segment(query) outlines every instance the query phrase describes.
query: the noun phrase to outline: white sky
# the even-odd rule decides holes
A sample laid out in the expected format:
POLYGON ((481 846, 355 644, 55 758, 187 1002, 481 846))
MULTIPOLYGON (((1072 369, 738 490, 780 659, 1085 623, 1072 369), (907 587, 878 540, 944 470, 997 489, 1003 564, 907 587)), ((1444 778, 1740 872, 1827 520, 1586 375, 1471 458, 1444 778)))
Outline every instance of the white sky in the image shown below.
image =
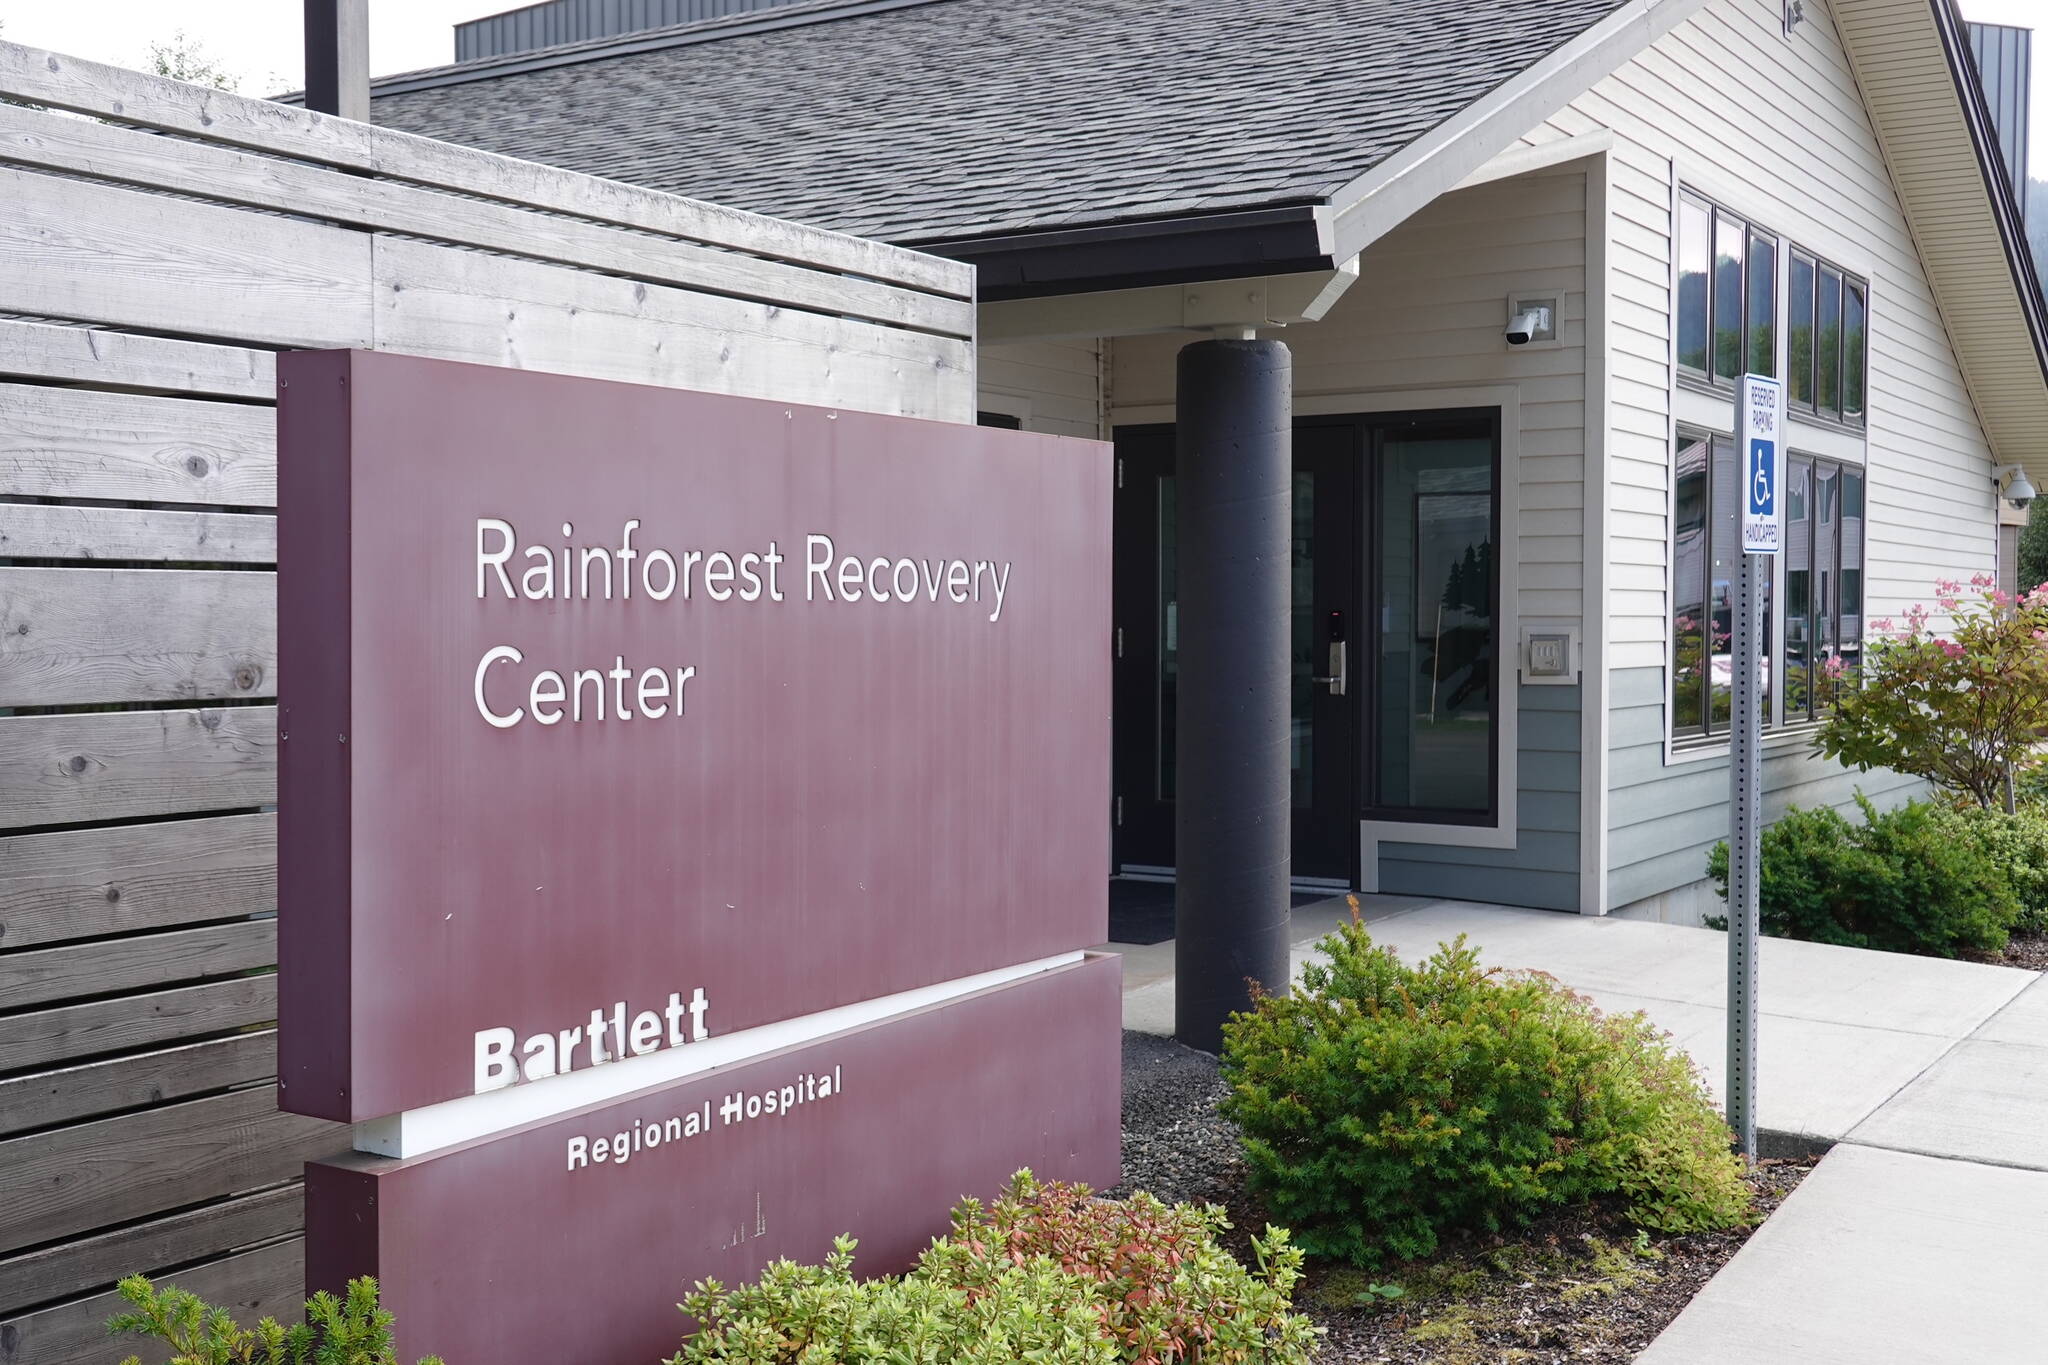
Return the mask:
MULTIPOLYGON (((180 29, 240 80, 242 93, 263 95, 302 85, 301 0, 0 0, 0 34, 10 40, 120 65, 144 66, 151 42, 170 40, 180 29)), ((372 74, 380 75, 442 64, 453 60, 453 23, 516 7, 520 0, 369 0, 372 74)), ((1971 20, 2048 29, 2048 0, 1959 0, 1963 14, 1971 20)), ((2033 175, 2048 179, 2048 32, 2043 32, 2037 57, 2030 143, 2033 175)))

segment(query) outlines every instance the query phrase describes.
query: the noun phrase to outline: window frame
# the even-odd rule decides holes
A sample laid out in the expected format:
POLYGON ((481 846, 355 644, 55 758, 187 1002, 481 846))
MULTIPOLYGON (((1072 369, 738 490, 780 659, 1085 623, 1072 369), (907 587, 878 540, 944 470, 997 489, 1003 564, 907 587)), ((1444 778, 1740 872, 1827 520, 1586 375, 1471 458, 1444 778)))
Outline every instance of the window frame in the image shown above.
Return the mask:
POLYGON ((1718 375, 1720 332, 1717 267, 1723 223, 1740 232, 1744 249, 1736 267, 1738 316, 1735 331, 1736 359, 1739 370, 1748 366, 1754 326, 1752 281, 1757 245, 1767 246, 1770 263, 1770 377, 1780 377, 1779 355, 1785 326, 1780 306, 1787 296, 1785 254, 1790 240, 1747 215, 1733 210, 1688 185, 1680 184, 1672 229, 1673 292, 1672 297, 1672 357, 1679 382, 1716 394, 1731 394, 1740 375, 1718 375), (1691 367, 1682 354, 1683 333, 1684 221, 1687 206, 1703 212, 1706 220, 1705 331, 1705 369, 1691 367))

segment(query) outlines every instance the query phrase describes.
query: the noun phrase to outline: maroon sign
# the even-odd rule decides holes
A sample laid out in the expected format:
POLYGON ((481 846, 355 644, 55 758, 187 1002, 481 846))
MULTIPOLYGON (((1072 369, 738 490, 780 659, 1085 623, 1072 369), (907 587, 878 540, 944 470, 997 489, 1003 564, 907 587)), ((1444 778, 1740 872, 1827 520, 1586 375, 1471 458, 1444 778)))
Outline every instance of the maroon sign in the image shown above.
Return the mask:
POLYGON ((360 1156, 307 1168, 307 1289, 339 1290, 351 1275, 376 1274, 396 1322, 400 1360, 436 1352, 454 1365, 515 1361, 658 1361, 673 1354, 687 1324, 674 1306, 699 1278, 742 1284, 778 1256, 815 1264, 843 1232, 858 1237, 857 1273, 900 1271, 945 1227, 947 1210, 963 1195, 990 1196, 1013 1169, 1107 1186, 1118 1180, 1120 959, 1093 956, 1079 963, 737 1066, 429 1156, 399 1162, 360 1156))
MULTIPOLYGON (((303 353, 280 356, 280 1104, 299 1113, 355 1122, 1080 948, 1105 937, 1109 724, 1109 455, 1096 443, 367 353, 303 353)), ((1002 1050, 1005 1068, 1039 1044, 1002 1050)))

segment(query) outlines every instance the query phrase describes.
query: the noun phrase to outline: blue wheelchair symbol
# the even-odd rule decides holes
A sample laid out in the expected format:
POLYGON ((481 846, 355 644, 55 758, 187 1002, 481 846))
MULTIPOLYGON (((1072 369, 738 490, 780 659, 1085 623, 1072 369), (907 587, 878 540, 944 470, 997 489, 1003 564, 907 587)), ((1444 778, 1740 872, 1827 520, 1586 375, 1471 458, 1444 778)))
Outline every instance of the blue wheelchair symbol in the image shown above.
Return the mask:
POLYGON ((1750 468, 1747 481, 1749 490, 1750 513, 1755 516, 1769 517, 1774 515, 1775 491, 1772 483, 1774 442, 1754 438, 1750 443, 1750 468))

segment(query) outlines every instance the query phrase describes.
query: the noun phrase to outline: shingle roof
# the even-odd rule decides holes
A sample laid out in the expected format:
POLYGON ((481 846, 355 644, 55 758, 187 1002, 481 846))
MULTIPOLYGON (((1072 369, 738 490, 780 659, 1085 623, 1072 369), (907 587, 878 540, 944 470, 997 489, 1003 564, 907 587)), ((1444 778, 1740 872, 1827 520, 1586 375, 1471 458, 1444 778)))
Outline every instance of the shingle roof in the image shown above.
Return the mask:
POLYGON ((379 82, 375 122, 468 145, 876 238, 909 243, 1318 201, 1623 6, 1626 0, 943 0, 892 7, 821 0, 768 13, 811 20, 765 30, 728 20, 582 45, 580 60, 492 75, 490 62, 379 82), (708 39, 717 38, 636 50, 654 36, 708 39))

